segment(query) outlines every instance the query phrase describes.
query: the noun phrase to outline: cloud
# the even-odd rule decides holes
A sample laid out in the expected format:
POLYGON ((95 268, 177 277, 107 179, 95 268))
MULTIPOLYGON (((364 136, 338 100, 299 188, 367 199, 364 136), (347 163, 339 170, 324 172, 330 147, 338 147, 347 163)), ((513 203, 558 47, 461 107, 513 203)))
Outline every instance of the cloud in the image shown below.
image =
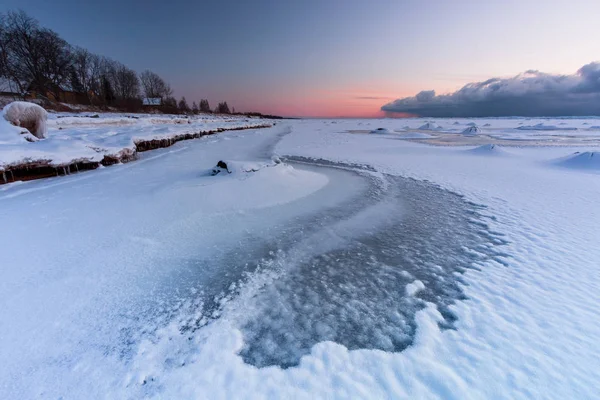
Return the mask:
POLYGON ((436 96, 435 91, 422 91, 415 96, 395 100, 381 107, 382 111, 393 113, 408 113, 428 117, 482 117, 505 116, 583 116, 600 115, 600 62, 593 62, 582 67, 574 75, 557 75, 530 70, 511 78, 494 78, 481 82, 469 83, 454 93, 436 96))
POLYGON ((394 97, 376 96, 356 96, 353 98, 361 100, 386 100, 394 97))

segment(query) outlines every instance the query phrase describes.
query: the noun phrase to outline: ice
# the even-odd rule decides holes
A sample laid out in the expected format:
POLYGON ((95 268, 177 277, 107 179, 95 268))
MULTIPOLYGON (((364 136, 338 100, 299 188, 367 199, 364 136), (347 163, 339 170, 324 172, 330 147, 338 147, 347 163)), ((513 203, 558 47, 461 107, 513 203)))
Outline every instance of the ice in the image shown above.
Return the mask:
POLYGON ((577 128, 569 127, 559 127, 555 125, 549 125, 542 123, 538 123, 540 124, 532 125, 524 125, 517 128, 517 129, 522 130, 546 130, 550 131, 563 130, 577 130, 577 128))
POLYGON ((420 132, 407 132, 400 135, 400 138, 405 139, 429 139, 435 137, 431 135, 426 133, 420 132))

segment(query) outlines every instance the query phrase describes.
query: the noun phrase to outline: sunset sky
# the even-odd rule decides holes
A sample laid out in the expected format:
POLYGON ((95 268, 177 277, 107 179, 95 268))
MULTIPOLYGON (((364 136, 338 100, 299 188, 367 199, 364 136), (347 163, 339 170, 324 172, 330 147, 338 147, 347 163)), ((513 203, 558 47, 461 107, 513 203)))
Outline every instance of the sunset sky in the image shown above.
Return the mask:
POLYGON ((358 0, 304 1, 140 1, 109 0, 86 2, 75 0, 3 0, 0 11, 21 8, 71 43, 120 61, 138 71, 150 68, 170 82, 177 98, 185 96, 190 103, 207 97, 212 106, 223 99, 240 111, 254 111, 291 116, 335 117, 382 116, 381 106, 396 99, 433 89, 439 94, 457 90, 466 83, 494 77, 508 77, 532 69, 557 74, 573 74, 583 65, 600 59, 600 23, 600 0, 498 0, 362 1, 358 0))

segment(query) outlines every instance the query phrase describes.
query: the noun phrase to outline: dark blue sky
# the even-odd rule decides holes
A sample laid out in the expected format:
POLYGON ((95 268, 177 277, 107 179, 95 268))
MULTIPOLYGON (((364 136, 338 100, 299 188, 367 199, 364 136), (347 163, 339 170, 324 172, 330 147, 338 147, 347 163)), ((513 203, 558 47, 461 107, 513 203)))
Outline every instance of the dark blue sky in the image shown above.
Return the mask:
POLYGON ((254 1, 146 1, 3 0, 0 11, 21 8, 70 42, 118 60, 139 71, 147 68, 159 73, 171 83, 177 97, 185 95, 190 102, 207 96, 212 104, 224 99, 239 109, 297 115, 376 115, 381 105, 395 98, 414 94, 422 89, 435 89, 439 92, 454 90, 467 82, 499 75, 511 75, 533 68, 550 72, 571 73, 584 64, 600 57, 599 30, 595 17, 600 14, 600 2, 581 0, 514 1, 436 0, 397 0, 365 1, 360 0, 254 1))

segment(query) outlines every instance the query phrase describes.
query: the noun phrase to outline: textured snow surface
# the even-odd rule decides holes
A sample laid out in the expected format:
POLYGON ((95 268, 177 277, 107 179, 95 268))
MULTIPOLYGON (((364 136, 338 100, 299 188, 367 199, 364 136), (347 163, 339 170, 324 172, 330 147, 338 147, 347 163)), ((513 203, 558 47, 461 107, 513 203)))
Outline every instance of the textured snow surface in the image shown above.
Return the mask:
MULTIPOLYGON (((424 120, 297 120, 266 129, 223 133, 144 153, 138 162, 70 176, 6 185, 0 188, 0 271, 0 398, 124 398, 297 398, 596 399, 600 377, 600 245, 600 180, 594 166, 598 120, 451 119, 434 121, 442 128, 430 134, 445 137, 444 147, 401 139, 403 135, 369 135, 370 126, 417 130, 424 120), (251 173, 207 175, 219 160, 249 160, 236 165, 270 166, 251 173), (487 128, 481 141, 464 145, 463 131, 471 122, 487 128), (552 131, 550 137, 517 127, 538 124, 579 129, 575 132, 552 131), (521 145, 506 148, 493 143, 490 131, 521 145), (271 161, 277 153, 284 163, 271 161)), ((111 128, 109 124, 92 128, 104 136, 111 128)))

